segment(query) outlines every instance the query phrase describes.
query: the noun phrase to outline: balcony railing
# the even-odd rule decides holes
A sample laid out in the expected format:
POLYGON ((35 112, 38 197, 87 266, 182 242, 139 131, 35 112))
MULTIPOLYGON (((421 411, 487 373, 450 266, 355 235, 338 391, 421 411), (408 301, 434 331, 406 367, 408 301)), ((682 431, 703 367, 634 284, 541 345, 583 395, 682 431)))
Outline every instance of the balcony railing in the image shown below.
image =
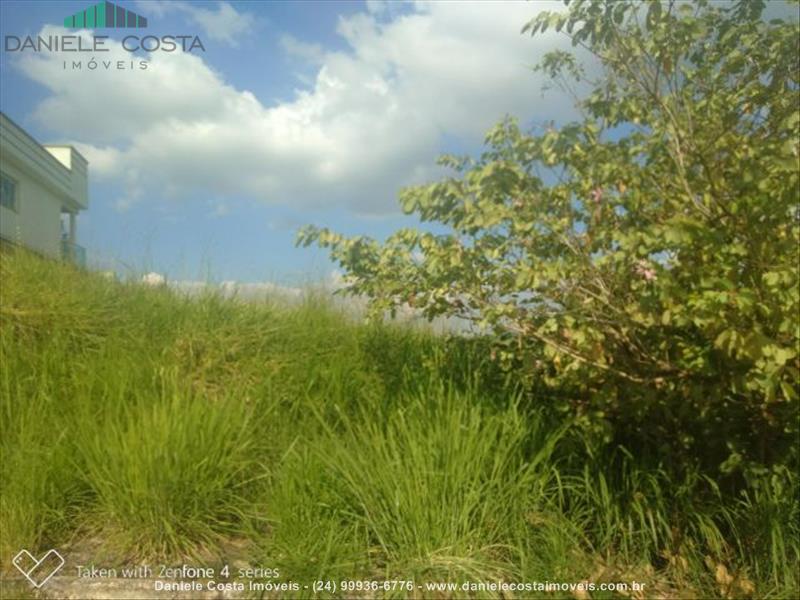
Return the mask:
POLYGON ((86 265, 86 252, 85 248, 66 239, 61 240, 61 251, 63 260, 71 262, 77 266, 84 268, 86 265))

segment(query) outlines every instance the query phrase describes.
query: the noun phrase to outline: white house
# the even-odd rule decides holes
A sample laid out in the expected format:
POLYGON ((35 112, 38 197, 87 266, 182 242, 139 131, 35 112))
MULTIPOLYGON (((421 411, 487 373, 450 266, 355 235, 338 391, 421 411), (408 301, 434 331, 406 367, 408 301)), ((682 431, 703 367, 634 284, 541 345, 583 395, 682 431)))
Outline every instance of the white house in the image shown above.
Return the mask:
POLYGON ((85 263, 85 251, 77 242, 77 214, 88 207, 88 180, 86 159, 72 146, 42 145, 4 114, 0 112, 0 242, 22 246, 45 256, 68 259, 80 264, 85 263))

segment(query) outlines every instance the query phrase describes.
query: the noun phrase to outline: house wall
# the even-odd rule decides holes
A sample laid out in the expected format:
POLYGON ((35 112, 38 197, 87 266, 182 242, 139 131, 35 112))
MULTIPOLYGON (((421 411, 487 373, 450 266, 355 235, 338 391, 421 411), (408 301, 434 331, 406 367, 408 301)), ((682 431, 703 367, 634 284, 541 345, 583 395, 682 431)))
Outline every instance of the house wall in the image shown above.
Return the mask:
POLYGON ((13 243, 20 244, 40 253, 56 258, 60 257, 61 251, 60 243, 61 235, 60 217, 62 202, 58 197, 34 179, 13 165, 5 161, 0 164, 1 171, 16 181, 17 207, 16 212, 0 206, 0 236, 13 243))
POLYGON ((88 208, 88 164, 85 158, 71 146, 43 145, 44 149, 48 152, 70 171, 71 194, 70 195, 71 200, 75 202, 75 207, 81 210, 88 208))
POLYGON ((55 145, 44 147, 5 115, 0 112, 0 170, 16 181, 17 212, 0 207, 0 236, 13 243, 21 245, 48 256, 61 257, 61 212, 70 212, 75 214, 88 207, 87 161, 72 147, 55 145))

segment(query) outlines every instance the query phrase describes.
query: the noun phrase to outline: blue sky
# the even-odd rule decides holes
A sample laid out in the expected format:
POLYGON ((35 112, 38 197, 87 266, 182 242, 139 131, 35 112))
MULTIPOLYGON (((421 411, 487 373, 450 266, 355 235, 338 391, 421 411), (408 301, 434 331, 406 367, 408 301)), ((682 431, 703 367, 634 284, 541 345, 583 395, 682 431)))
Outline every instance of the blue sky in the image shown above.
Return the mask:
POLYGON ((310 222, 346 233, 381 237, 414 221, 400 214, 395 200, 400 186, 436 179, 435 157, 442 152, 477 152, 485 131, 508 112, 529 123, 572 118, 571 101, 555 92, 542 95, 541 82, 530 70, 544 52, 562 43, 555 36, 534 40, 519 34, 520 27, 542 9, 559 8, 554 2, 489 2, 390 3, 378 2, 117 2, 148 19, 147 30, 64 30, 63 19, 94 2, 0 2, 1 36, 108 35, 108 53, 4 52, 0 55, 0 109, 43 143, 72 143, 90 160, 90 209, 79 218, 79 237, 95 265, 166 273, 171 279, 304 282, 326 278, 333 268, 322 250, 294 248, 296 228, 310 222), (206 51, 131 53, 119 48, 121 38, 131 35, 198 35, 206 51), (148 61, 147 69, 86 68, 91 58, 148 61))

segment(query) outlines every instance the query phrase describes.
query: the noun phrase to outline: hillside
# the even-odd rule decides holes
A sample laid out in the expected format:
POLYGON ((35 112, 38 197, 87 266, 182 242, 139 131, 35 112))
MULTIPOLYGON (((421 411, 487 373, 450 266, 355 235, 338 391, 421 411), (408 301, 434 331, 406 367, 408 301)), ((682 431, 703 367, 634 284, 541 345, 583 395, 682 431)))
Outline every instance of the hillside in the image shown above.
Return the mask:
MULTIPOLYGON (((696 471, 667 472, 650 455, 606 443, 601 432, 591 435, 572 415, 554 414, 547 400, 499 369, 483 341, 434 336, 419 328, 355 323, 320 295, 289 305, 277 300, 244 304, 212 294, 189 298, 161 288, 112 281, 62 265, 19 254, 2 255, 0 277, 0 554, 61 548, 68 563, 56 579, 76 590, 77 562, 119 570, 126 565, 191 565, 229 570, 228 582, 263 586, 240 594, 270 597, 310 597, 314 582, 335 582, 339 589, 320 590, 318 597, 542 597, 534 582, 642 583, 643 591, 562 590, 549 597, 795 597, 799 591, 798 475, 778 471, 733 493, 696 471), (443 581, 457 589, 426 587, 443 581)), ((3 597, 17 597, 19 576, 3 561, 3 597)), ((167 581, 191 580, 191 574, 178 570, 167 581)), ((102 597, 103 577, 93 578, 94 592, 102 597)), ((152 589, 153 597, 171 597, 152 589)))

